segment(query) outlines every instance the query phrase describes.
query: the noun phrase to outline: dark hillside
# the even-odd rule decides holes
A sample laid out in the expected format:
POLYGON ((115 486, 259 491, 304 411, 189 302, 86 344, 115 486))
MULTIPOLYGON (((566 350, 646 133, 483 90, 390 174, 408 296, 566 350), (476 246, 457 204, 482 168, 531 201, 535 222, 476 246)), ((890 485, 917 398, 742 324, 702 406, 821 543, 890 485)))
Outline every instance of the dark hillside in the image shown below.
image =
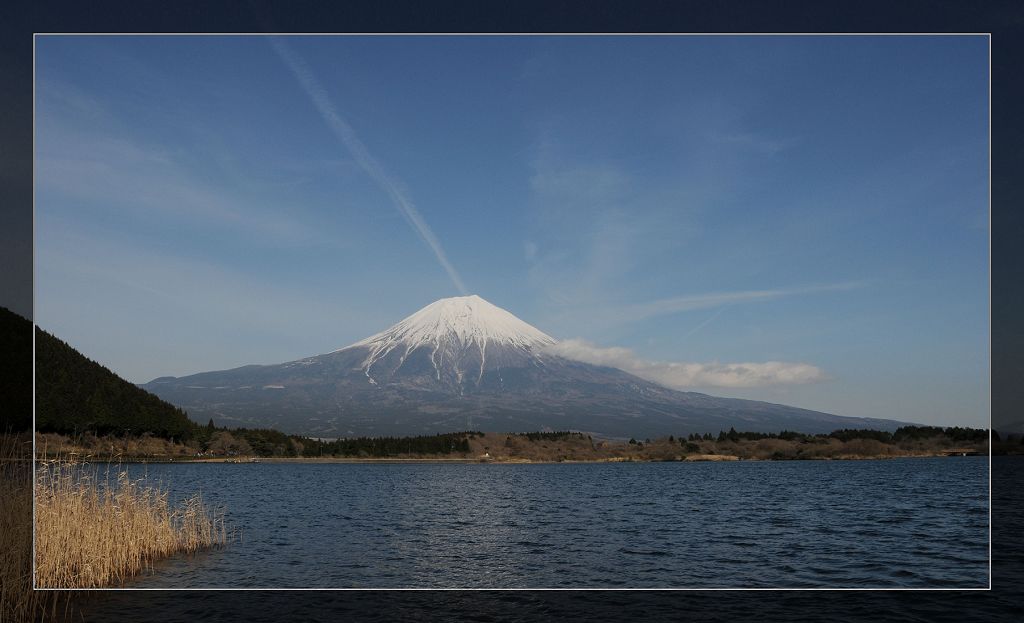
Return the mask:
POLYGON ((20 432, 30 430, 32 419, 32 322, 6 308, 0 307, 0 394, 3 398, 3 403, 0 407, 0 432, 20 432))
POLYGON ((184 411, 121 378, 105 367, 89 359, 64 342, 37 327, 36 336, 36 431, 74 435, 88 432, 98 435, 140 435, 148 432, 159 437, 184 440, 192 436, 196 428, 184 411))

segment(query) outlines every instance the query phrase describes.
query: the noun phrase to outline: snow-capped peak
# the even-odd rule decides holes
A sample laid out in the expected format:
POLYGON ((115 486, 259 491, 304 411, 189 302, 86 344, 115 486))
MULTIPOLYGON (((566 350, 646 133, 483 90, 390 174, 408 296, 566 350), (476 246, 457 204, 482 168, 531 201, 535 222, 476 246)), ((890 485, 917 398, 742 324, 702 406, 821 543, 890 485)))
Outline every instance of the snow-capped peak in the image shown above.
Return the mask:
POLYGON ((386 330, 336 352, 366 349, 361 367, 370 383, 386 382, 412 361, 412 368, 428 363, 435 380, 464 389, 467 383, 480 385, 487 371, 524 365, 528 362, 543 366, 541 350, 557 342, 550 336, 476 295, 437 300, 386 330))
POLYGON ((400 344, 408 350, 421 346, 456 345, 463 347, 475 345, 485 349, 488 342, 514 348, 534 350, 554 344, 556 340, 505 310, 494 305, 476 295, 440 299, 428 305, 384 331, 354 344, 350 347, 368 346, 379 353, 383 350, 390 350, 400 344))

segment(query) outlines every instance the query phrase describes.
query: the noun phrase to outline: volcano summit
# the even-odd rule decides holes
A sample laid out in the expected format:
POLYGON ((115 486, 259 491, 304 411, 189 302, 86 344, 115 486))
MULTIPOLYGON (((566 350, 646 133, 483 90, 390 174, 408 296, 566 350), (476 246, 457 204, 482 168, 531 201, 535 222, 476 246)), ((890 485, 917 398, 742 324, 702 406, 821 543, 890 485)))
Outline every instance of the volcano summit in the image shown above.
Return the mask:
MULTIPOLYGON (((369 348, 369 353, 361 368, 371 383, 378 384, 376 376, 381 376, 386 383, 398 377, 418 374, 428 359, 438 384, 462 395, 468 389, 479 388, 484 381, 485 372, 495 372, 500 387, 501 381, 500 370, 544 364, 538 352, 556 343, 554 339, 506 311, 477 296, 473 295, 439 300, 427 306, 385 331, 336 352, 362 348, 369 348)), ((487 381, 493 381, 496 376, 490 376, 487 381)))
POLYGON ((840 428, 894 429, 902 423, 889 420, 844 417, 768 403, 671 390, 619 370, 572 360, 547 352, 558 341, 506 311, 475 295, 438 300, 380 333, 333 352, 275 365, 254 365, 181 377, 160 377, 142 387, 185 409, 200 423, 212 417, 221 425, 275 428, 286 432, 326 437, 428 434, 461 430, 502 431, 575 430, 616 437, 700 433, 724 430, 827 432, 840 428))

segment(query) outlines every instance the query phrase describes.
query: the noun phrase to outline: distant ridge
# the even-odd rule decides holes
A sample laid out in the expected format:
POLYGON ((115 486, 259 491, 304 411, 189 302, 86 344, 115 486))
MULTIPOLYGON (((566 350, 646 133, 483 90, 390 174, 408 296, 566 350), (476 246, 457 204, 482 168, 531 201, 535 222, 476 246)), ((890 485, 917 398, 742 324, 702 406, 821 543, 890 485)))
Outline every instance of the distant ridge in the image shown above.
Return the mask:
POLYGON ((799 431, 824 434, 840 428, 871 428, 891 431, 906 423, 892 420, 844 417, 788 406, 671 390, 614 368, 593 365, 549 353, 556 339, 476 295, 437 300, 381 332, 341 349, 291 362, 156 379, 142 386, 193 414, 200 423, 210 416, 234 426, 269 427, 291 433, 327 437, 430 434, 463 430, 518 432, 545 430, 574 430, 612 437, 651 436, 693 433, 715 433, 732 428, 760 432, 799 431))

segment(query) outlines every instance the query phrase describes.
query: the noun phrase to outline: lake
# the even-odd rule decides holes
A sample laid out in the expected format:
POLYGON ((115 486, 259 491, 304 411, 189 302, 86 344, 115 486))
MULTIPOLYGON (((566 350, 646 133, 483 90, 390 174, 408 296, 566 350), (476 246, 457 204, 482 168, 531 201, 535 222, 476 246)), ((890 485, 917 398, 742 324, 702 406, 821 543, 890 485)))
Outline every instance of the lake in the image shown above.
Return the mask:
POLYGON ((134 464, 126 466, 131 476, 161 482, 174 499, 200 491, 208 504, 224 507, 237 536, 226 548, 162 561, 130 583, 128 587, 261 588, 509 588, 912 587, 988 587, 989 476, 987 456, 877 460, 682 463, 518 464, 134 464))

